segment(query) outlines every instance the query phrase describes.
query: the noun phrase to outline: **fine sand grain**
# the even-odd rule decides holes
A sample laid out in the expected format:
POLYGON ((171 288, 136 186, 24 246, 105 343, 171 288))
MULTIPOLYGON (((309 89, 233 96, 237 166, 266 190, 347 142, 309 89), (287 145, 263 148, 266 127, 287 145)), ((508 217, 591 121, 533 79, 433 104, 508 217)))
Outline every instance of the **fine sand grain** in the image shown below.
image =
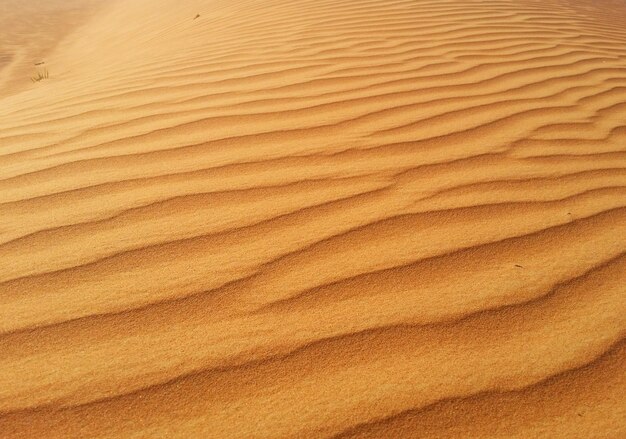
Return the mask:
POLYGON ((615 0, 171 0, 64 1, 0 0, 0 438, 452 438, 625 438, 626 429, 626 2, 615 0), (50 76, 34 83, 29 79, 45 67, 50 76))

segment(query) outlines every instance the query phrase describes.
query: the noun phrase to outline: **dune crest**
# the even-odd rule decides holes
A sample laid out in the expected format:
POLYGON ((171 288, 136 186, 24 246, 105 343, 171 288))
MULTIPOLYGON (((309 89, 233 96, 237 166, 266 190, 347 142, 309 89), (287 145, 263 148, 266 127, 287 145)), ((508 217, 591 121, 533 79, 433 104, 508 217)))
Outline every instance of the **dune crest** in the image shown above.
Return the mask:
POLYGON ((3 6, 11 40, 0 44, 0 438, 166 437, 239 438, 293 437, 550 438, 626 437, 626 5, 622 1, 560 0, 320 0, 144 0, 49 3, 49 10, 10 0, 3 6), (33 84, 24 58, 44 59, 51 76, 33 84), (41 26, 26 39, 23 27, 35 10, 41 26))

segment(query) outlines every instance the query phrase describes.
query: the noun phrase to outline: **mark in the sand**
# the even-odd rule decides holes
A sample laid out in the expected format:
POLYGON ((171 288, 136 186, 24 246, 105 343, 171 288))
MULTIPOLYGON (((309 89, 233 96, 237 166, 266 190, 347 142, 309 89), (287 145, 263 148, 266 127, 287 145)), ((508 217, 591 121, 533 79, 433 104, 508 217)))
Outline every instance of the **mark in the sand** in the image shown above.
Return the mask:
POLYGON ((37 66, 45 64, 45 62, 43 61, 36 63, 33 65, 37 66))
POLYGON ((524 268, 522 265, 516 264, 515 263, 515 267, 522 268, 524 268))
POLYGON ((36 71, 36 75, 30 78, 33 83, 39 82, 45 79, 49 79, 49 73, 47 68, 44 68, 42 71, 38 70, 36 71))
POLYGON ((195 20, 200 17, 200 14, 198 14, 194 17, 194 21, 195 20))

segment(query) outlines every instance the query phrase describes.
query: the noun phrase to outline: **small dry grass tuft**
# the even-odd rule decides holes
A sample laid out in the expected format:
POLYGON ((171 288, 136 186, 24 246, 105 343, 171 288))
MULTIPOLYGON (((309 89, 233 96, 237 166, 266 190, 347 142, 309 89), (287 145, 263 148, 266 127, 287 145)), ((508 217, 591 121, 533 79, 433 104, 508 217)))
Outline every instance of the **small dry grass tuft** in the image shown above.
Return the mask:
POLYGON ((44 70, 37 70, 36 75, 31 77, 31 81, 34 83, 39 82, 45 79, 49 79, 49 73, 47 69, 42 69, 44 70))

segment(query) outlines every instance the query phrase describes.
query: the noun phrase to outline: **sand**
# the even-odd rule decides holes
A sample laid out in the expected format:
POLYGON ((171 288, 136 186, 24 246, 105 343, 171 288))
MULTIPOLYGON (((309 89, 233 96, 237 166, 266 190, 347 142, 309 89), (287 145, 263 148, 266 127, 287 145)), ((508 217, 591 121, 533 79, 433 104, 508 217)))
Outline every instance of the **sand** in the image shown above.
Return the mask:
POLYGON ((4 0, 0 7, 0 438, 626 438, 626 13, 624 1, 558 0, 204 0, 30 1, 4 0), (29 79, 44 68, 50 76, 36 83, 29 79))

